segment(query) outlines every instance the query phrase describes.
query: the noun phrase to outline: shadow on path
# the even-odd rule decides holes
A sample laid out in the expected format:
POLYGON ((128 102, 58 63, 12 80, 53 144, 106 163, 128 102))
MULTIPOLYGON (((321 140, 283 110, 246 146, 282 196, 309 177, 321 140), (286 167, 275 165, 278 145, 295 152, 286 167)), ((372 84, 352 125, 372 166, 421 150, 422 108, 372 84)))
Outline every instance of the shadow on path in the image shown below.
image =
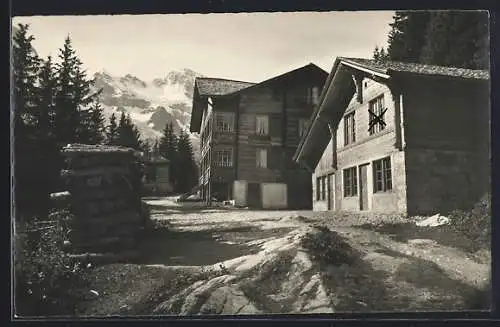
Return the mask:
POLYGON ((403 224, 386 224, 379 226, 369 224, 365 224, 357 227, 373 231, 390 236, 393 240, 405 243, 410 240, 415 239, 430 239, 435 241, 439 244, 446 246, 454 247, 467 252, 477 251, 475 243, 467 239, 462 235, 454 230, 450 226, 424 227, 418 226, 413 223, 405 223, 403 224))
POLYGON ((157 264, 175 266, 196 266, 211 265, 218 262, 253 253, 255 251, 251 247, 239 244, 230 244, 224 243, 217 239, 211 231, 188 232, 176 231, 172 231, 162 228, 147 232, 140 244, 141 258, 136 264, 157 264))

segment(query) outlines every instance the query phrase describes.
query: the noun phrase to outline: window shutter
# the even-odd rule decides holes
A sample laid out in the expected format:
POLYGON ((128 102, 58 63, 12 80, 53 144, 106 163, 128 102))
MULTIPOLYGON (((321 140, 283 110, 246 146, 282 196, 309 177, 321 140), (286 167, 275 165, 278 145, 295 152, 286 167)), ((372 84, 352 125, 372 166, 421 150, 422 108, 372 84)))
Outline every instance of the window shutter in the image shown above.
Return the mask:
POLYGON ((282 129, 282 116, 279 114, 272 114, 270 118, 270 135, 273 137, 281 137, 282 129))

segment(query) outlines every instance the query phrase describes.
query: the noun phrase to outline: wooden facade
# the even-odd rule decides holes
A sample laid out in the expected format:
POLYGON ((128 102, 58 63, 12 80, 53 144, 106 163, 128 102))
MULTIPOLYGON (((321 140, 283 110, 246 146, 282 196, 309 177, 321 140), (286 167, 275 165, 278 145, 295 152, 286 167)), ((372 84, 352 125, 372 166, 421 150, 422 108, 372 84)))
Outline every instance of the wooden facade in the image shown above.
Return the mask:
MULTIPOLYGON (((311 195, 311 173, 294 162, 292 158, 319 97, 319 92, 328 74, 316 66, 311 64, 258 84, 249 85, 229 94, 205 94, 205 104, 198 106, 202 118, 197 122, 192 120, 191 130, 201 134, 201 170, 200 175, 201 195, 209 202, 213 197, 222 200, 235 199, 241 206, 279 208, 312 208, 311 195), (276 201, 270 200, 275 197, 276 201)), ((195 82, 195 102, 202 103, 200 93, 195 82)))
POLYGON ((143 182, 143 190, 145 195, 168 195, 173 191, 173 187, 170 178, 170 162, 169 160, 158 155, 152 155, 144 159, 145 172, 143 182))
POLYGON ((314 172, 312 179, 314 191, 313 197, 315 210, 394 212, 409 215, 443 213, 456 209, 467 209, 489 190, 490 176, 490 154, 489 77, 488 72, 463 69, 388 62, 383 63, 361 59, 338 58, 321 95, 322 107, 317 109, 314 115, 312 126, 301 141, 295 159, 307 166, 314 172))

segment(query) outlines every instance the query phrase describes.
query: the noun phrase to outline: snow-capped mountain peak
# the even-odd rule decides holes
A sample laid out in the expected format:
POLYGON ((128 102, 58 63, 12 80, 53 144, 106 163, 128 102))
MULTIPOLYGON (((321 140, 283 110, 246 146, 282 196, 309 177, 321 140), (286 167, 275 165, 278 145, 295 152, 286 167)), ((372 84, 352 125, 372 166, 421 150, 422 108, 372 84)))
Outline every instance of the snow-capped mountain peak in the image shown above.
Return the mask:
MULTIPOLYGON (((121 77, 115 76, 104 70, 94 74, 95 89, 102 89, 100 100, 107 117, 114 113, 118 115, 122 112, 128 113, 139 129, 144 139, 152 140, 160 137, 162 131, 167 123, 172 123, 177 134, 180 130, 189 131, 189 126, 191 114, 192 95, 195 77, 202 76, 189 68, 176 71, 170 71, 164 77, 156 78, 148 82, 130 74, 121 77)), ((199 142, 197 135, 191 135, 193 146, 196 154, 199 142)))

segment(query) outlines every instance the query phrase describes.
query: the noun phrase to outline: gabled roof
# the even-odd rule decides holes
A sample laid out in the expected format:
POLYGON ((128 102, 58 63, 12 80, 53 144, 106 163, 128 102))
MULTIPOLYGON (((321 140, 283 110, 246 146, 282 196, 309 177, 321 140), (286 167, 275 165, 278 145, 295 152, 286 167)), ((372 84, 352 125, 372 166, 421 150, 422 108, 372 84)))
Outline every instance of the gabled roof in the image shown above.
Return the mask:
POLYGON ((190 132, 200 132, 200 128, 202 119, 203 111, 205 108, 206 104, 203 99, 210 97, 224 96, 254 85, 255 83, 240 81, 218 78, 197 77, 195 80, 194 87, 192 108, 190 126, 190 132))
POLYGON ((255 83, 240 81, 224 79, 216 78, 211 78, 199 77, 195 79, 195 88, 197 88, 198 94, 201 96, 217 96, 226 95, 240 90, 246 88, 255 84, 255 83))
POLYGON ((414 63, 410 63, 391 61, 384 61, 369 59, 340 57, 337 59, 343 62, 343 63, 352 64, 383 74, 390 75, 395 72, 400 73, 409 73, 413 74, 437 76, 465 78, 468 79, 489 79, 489 72, 486 70, 476 70, 452 67, 439 66, 414 63))
POLYGON ((298 74, 305 74, 318 76, 322 78, 327 79, 328 73, 313 63, 310 63, 306 65, 279 75, 268 79, 259 83, 255 83, 254 85, 248 87, 232 93, 233 94, 245 92, 251 89, 275 83, 278 83, 288 79, 296 79, 298 74))
POLYGON ((329 74, 325 71, 312 63, 269 79, 259 83, 254 83, 214 78, 198 78, 195 80, 195 84, 193 96, 193 102, 190 126, 190 132, 199 132, 200 130, 203 111, 206 105, 202 100, 205 97, 228 96, 233 96, 257 87, 263 86, 275 83, 280 83, 289 80, 302 78, 302 76, 311 76, 325 80, 329 74))
POLYGON ((390 61, 381 61, 370 59, 338 57, 335 62, 320 95, 319 103, 315 109, 307 129, 300 141, 293 159, 297 162, 304 162, 311 168, 316 167, 324 151, 330 140, 330 135, 328 123, 320 117, 326 110, 336 110, 327 114, 329 118, 339 122, 350 100, 355 92, 351 74, 352 70, 362 72, 367 76, 376 76, 379 80, 388 82, 396 76, 420 76, 439 77, 475 81, 489 81, 489 72, 485 70, 475 70, 452 67, 390 61))

